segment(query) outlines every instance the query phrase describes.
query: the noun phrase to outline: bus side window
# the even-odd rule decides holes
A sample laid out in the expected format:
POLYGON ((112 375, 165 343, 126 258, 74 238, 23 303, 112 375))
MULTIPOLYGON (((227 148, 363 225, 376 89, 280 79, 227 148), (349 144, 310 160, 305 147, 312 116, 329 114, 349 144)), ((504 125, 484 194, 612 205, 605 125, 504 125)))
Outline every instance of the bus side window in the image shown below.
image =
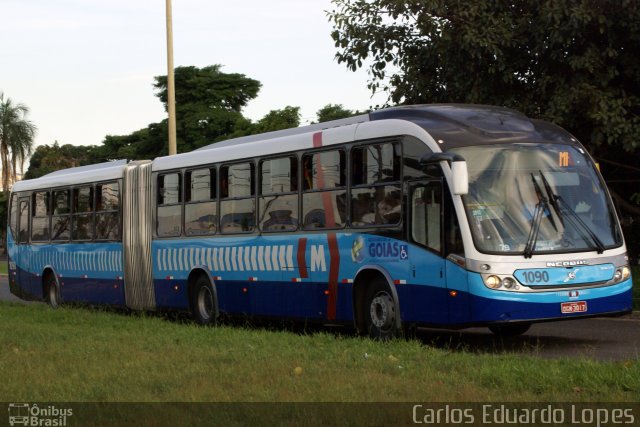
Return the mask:
POLYGON ((119 197, 119 186, 117 182, 98 184, 96 187, 96 229, 95 231, 97 240, 120 240, 120 231, 119 208, 120 204, 119 197))
POLYGON ((180 236, 181 232, 182 214, 182 178, 180 173, 172 173, 158 176, 158 196, 157 219, 157 235, 163 237, 180 236))
POLYGON ((303 155, 303 186, 302 205, 303 209, 302 216, 304 229, 343 228, 346 220, 347 193, 346 188, 346 156, 343 150, 327 151, 303 155))
POLYGON ((29 202, 25 199, 19 202, 19 211, 18 232, 17 241, 20 243, 28 243, 29 239, 29 228, 28 230, 29 222, 29 202))
POLYGON ((10 229, 15 241, 17 241, 18 229, 18 198, 16 194, 11 196, 10 215, 10 229))
POLYGON ((45 242, 49 240, 49 236, 50 218, 49 219, 50 209, 49 192, 44 191, 42 192, 35 192, 32 196, 32 211, 31 238, 33 242, 45 242))
POLYGON ((258 222, 262 231, 268 232, 285 231, 293 231, 297 229, 298 225, 297 157, 284 157, 282 158, 265 160, 261 162, 260 167, 261 184, 259 202, 259 217, 258 222))
POLYGON ((93 239, 94 232, 93 197, 93 187, 85 187, 75 188, 73 191, 73 204, 72 227, 72 240, 84 241, 93 239))
POLYGON ((217 229, 216 174, 215 167, 195 170, 187 171, 185 177, 185 235, 198 235, 215 234, 217 229))
POLYGON ((464 257, 464 247, 460 227, 451 195, 447 191, 445 206, 445 237, 446 241, 445 245, 446 255, 455 254, 464 257))
POLYGON ((52 233, 51 240, 58 241, 68 241, 70 236, 70 190, 65 189, 63 190, 58 190, 53 192, 52 233))
POLYGON ((354 147, 351 152, 351 187, 351 207, 350 218, 352 226, 391 225, 398 225, 402 217, 400 175, 401 157, 400 144, 386 143, 354 147))
POLYGON ((439 182, 431 182, 424 185, 418 185, 413 188, 411 200, 411 237, 417 243, 439 252, 442 250, 442 241, 441 237, 442 229, 442 184, 439 182))
POLYGON ((224 185, 221 191, 220 214, 220 231, 223 233, 242 233, 253 232, 255 228, 256 209, 255 194, 255 165, 251 162, 236 164, 222 166, 220 170, 220 180, 224 185))

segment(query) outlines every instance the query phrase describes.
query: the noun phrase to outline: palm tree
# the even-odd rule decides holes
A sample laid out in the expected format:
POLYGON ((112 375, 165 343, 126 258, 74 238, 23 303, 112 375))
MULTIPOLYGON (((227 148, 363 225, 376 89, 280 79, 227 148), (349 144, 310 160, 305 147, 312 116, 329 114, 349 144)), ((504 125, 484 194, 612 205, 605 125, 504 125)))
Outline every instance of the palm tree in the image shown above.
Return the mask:
POLYGON ((11 183, 16 180, 17 168, 18 162, 22 171, 25 160, 33 153, 33 143, 37 128, 33 123, 25 118, 30 109, 25 105, 20 103, 16 104, 8 97, 5 99, 4 94, 0 91, 0 166, 2 169, 2 190, 6 193, 11 183))

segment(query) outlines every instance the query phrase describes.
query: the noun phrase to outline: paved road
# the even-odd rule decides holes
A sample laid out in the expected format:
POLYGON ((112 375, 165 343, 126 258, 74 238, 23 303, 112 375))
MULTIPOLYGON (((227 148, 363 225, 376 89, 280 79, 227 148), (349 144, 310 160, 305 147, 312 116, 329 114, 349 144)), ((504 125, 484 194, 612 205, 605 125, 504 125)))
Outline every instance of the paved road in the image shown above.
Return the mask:
POLYGON ((485 328, 473 328, 460 331, 448 331, 420 329, 415 333, 418 338, 427 344, 442 348, 471 351, 481 353, 507 353, 537 355, 544 358, 554 358, 565 357, 615 361, 634 359, 640 361, 640 319, 633 319, 627 316, 623 318, 604 318, 542 323, 534 324, 524 336, 508 339, 501 339, 495 336, 485 328))
MULTIPOLYGON (((448 349, 484 353, 500 353, 531 354, 546 358, 571 357, 590 358, 600 360, 619 360, 640 359, 640 319, 624 318, 613 318, 591 319, 536 324, 532 326, 528 333, 520 337, 504 340, 496 337, 485 328, 475 328, 458 331, 448 331, 420 328, 415 336, 426 344, 448 349)), ((9 293, 7 276, 0 276, 0 300, 26 303, 9 293)))

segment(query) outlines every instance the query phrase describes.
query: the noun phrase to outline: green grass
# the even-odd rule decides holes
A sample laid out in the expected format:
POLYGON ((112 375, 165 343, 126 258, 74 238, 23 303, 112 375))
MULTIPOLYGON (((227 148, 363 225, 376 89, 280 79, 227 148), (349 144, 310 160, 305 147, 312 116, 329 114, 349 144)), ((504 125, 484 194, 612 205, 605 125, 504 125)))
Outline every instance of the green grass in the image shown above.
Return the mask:
POLYGON ((0 261, 0 275, 7 275, 8 273, 8 263, 5 261, 0 261))
POLYGON ((287 331, 227 326, 204 328, 155 316, 131 315, 78 308, 50 309, 42 304, 24 305, 0 303, 0 379, 0 401, 98 401, 175 402, 218 401, 297 401, 375 402, 380 401, 524 401, 547 402, 576 401, 636 401, 640 393, 640 361, 598 362, 587 359, 544 360, 527 351, 513 354, 488 354, 432 348, 414 340, 399 340, 384 343, 324 332, 305 335, 287 331))

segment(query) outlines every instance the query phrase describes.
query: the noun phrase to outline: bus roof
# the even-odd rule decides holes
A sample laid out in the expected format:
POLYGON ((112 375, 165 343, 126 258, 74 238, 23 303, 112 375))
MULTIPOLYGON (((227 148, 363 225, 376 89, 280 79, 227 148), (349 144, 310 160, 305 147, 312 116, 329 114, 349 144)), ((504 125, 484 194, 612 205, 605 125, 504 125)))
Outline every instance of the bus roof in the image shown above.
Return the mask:
POLYGON ((475 145, 521 142, 541 142, 579 144, 568 132, 550 123, 531 119, 516 111, 508 108, 482 105, 448 104, 433 104, 393 107, 344 119, 227 140, 209 145, 192 152, 156 158, 153 163, 153 171, 175 169, 193 165, 227 161, 294 151, 307 148, 313 148, 312 135, 321 131, 324 139, 330 141, 326 145, 363 139, 396 135, 412 135, 420 137, 435 152, 446 151, 455 147, 475 145))
POLYGON ((127 160, 118 160, 116 161, 84 166, 56 171, 35 179, 19 181, 14 184, 12 190, 14 192, 63 186, 111 180, 121 178, 125 167, 128 162, 127 160))
POLYGON ((240 145, 251 142, 262 141, 307 133, 372 121, 394 119, 410 121, 423 128, 439 143, 442 151, 461 146, 502 143, 510 143, 519 141, 538 141, 574 144, 578 141, 565 130, 551 123, 529 118, 516 110, 496 106, 465 104, 426 104, 418 105, 391 107, 348 118, 305 126, 226 140, 199 148, 197 151, 240 145))
MULTIPOLYGON (((457 147, 474 145, 523 142, 541 142, 579 145, 576 139, 562 128, 547 122, 531 119, 519 112, 508 108, 482 105, 452 104, 431 104, 393 107, 338 120, 226 140, 205 146, 195 151, 171 156, 157 157, 153 162, 153 171, 174 169, 196 165, 243 159, 316 147, 312 136, 322 131, 323 145, 329 145, 379 137, 399 135, 414 135, 424 141, 433 152, 445 151, 457 147)), ((37 179, 21 181, 14 184, 13 191, 22 191, 120 178, 127 160, 104 163, 57 171, 37 179)))
POLYGON ((475 145, 521 142, 540 142, 569 144, 573 145, 578 144, 577 140, 565 130, 551 123, 539 120, 531 119, 518 111, 503 107, 480 105, 458 104, 432 104, 394 107, 375 111, 369 114, 371 120, 398 119, 411 121, 426 130, 439 144, 443 152, 456 147, 475 145))

